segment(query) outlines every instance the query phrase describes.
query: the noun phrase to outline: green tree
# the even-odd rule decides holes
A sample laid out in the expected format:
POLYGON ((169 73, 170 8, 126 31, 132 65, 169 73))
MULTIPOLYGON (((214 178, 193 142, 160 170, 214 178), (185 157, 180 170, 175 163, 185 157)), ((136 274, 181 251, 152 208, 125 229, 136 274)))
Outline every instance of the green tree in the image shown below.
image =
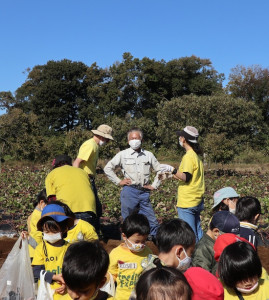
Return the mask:
POLYGON ((85 75, 86 77, 87 66, 80 62, 75 62, 65 59, 61 61, 48 61, 46 65, 39 65, 34 67, 29 73, 26 81, 16 92, 16 100, 22 103, 22 108, 26 111, 31 111, 39 117, 39 121, 43 128, 55 131, 64 130, 68 131, 78 124, 78 101, 86 97, 86 91, 84 83, 85 75))
POLYGON ((0 92, 0 109, 5 109, 3 110, 9 111, 16 103, 15 97, 14 97, 10 91, 6 92, 7 91, 4 91, 0 92))
POLYGON ((31 160, 35 160, 40 158, 40 150, 44 142, 44 138, 41 133, 39 125, 38 118, 35 114, 31 113, 28 114, 23 112, 21 109, 14 108, 8 113, 0 116, 0 136, 7 141, 6 146, 4 150, 4 155, 9 155, 15 159, 20 160, 24 159, 31 160))
POLYGON ((228 95, 221 94, 212 96, 200 96, 193 95, 183 96, 170 101, 161 103, 158 107, 158 121, 157 136, 160 142, 165 149, 176 149, 177 143, 176 130, 184 128, 187 125, 195 126, 199 131, 200 135, 200 139, 205 151, 211 160, 226 162, 230 160, 244 148, 249 144, 254 147, 261 147, 265 141, 263 133, 266 129, 263 125, 262 113, 254 103, 245 101, 239 98, 234 98, 228 95))
POLYGON ((261 66, 257 65, 246 67, 239 65, 231 70, 229 77, 229 82, 227 86, 228 91, 235 97, 240 97, 248 101, 252 101, 256 103, 262 110, 265 121, 269 123, 269 68, 262 68, 261 66))

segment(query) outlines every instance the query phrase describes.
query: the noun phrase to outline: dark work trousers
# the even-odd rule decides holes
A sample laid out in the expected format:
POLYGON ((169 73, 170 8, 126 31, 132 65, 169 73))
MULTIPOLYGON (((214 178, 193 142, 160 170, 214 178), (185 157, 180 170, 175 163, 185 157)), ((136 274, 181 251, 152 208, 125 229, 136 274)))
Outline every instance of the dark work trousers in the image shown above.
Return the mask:
POLYGON ((89 175, 89 177, 91 184, 93 192, 95 196, 96 206, 96 225, 95 227, 97 234, 100 234, 100 218, 102 215, 102 205, 99 199, 95 183, 95 181, 94 177, 90 177, 89 175))

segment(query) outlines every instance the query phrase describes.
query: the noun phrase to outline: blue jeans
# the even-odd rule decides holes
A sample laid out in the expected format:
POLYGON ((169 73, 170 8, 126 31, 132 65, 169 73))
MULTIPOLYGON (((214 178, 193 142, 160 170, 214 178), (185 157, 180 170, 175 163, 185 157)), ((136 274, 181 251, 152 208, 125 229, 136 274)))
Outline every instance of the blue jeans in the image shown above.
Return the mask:
POLYGON ((178 213, 179 218, 183 220, 189 224, 193 230, 195 234, 196 238, 196 243, 202 238, 203 234, 203 232, 201 226, 200 217, 200 213, 204 208, 204 202, 202 201, 198 206, 187 208, 183 208, 177 207, 178 213))
POLYGON ((150 235, 154 237, 156 236, 156 233, 159 226, 159 224, 155 216, 152 206, 150 202, 150 192, 148 191, 143 191, 131 186, 124 186, 122 190, 120 195, 121 207, 121 214, 123 218, 124 219, 132 213, 136 211, 137 213, 144 214, 147 218, 149 222, 150 226, 150 235))

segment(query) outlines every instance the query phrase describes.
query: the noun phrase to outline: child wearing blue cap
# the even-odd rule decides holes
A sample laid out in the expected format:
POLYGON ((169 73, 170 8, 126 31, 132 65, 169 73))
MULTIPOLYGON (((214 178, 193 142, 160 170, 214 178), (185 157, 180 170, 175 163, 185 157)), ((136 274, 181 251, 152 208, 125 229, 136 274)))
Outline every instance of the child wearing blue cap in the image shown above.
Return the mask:
POLYGON ((64 255, 69 245, 64 239, 66 236, 68 229, 73 226, 74 220, 66 215, 63 207, 56 204, 48 204, 42 211, 41 219, 38 221, 37 226, 38 230, 43 232, 43 241, 37 245, 34 255, 32 263, 35 281, 40 278, 40 271, 44 270, 47 272, 45 276, 45 281, 51 283, 51 288, 55 290, 53 298, 58 300, 66 291, 64 281, 62 277, 62 267, 64 255))
POLYGON ((214 213, 218 211, 229 211, 234 214, 235 214, 236 208, 236 204, 239 197, 239 196, 235 190, 231 187, 225 187, 215 192, 213 197, 214 199, 214 203, 212 209, 214 213))

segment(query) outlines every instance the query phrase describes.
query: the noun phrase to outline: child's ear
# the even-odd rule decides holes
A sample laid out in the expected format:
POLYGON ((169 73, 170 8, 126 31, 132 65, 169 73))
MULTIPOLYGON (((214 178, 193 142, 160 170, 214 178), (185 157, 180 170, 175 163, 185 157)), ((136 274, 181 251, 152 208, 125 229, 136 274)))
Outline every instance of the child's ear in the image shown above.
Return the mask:
POLYGON ((181 253, 183 252, 183 247, 181 245, 177 245, 173 247, 175 248, 174 252, 176 255, 176 256, 180 258, 181 253))
POLYGON ((99 289, 103 287, 107 282, 107 277, 106 276, 108 275, 109 277, 109 274, 107 274, 106 275, 101 281, 98 287, 99 289))
POLYGON ((122 232, 122 237, 124 241, 127 239, 127 236, 123 233, 122 232))
POLYGON ((255 223, 257 223, 260 216, 260 214, 256 214, 254 218, 255 223))
POLYGON ((221 231, 217 228, 213 228, 213 230, 212 231, 215 238, 216 240, 218 236, 219 236, 220 232, 221 231))

